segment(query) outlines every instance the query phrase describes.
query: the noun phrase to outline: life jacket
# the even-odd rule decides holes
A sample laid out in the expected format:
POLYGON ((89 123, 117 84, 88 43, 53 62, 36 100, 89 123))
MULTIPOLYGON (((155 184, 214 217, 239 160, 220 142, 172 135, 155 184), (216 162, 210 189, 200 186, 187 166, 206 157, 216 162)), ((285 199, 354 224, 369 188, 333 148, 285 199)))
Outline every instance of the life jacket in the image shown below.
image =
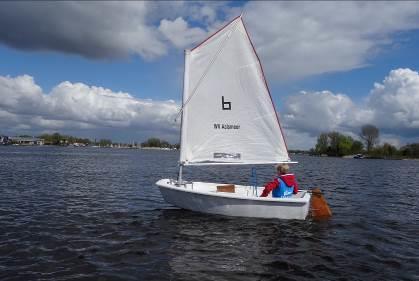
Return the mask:
POLYGON ((291 197, 293 193, 294 187, 295 186, 288 186, 279 176, 278 179, 279 184, 272 192, 272 197, 281 198, 291 197))

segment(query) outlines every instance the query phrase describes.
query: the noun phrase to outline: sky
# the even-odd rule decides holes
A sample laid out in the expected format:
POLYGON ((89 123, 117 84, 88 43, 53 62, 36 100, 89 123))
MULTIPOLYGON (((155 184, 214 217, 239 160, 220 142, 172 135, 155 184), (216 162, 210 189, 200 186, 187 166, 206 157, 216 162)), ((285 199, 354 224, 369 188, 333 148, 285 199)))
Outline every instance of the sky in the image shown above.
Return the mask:
POLYGON ((184 49, 193 47, 241 13, 264 69, 289 149, 308 149, 314 146, 318 135, 323 132, 336 131, 358 138, 362 125, 372 124, 379 128, 381 143, 387 142, 399 147, 419 140, 419 2, 302 2, 275 2, 223 2, 219 1, 121 2, 54 2, 2 2, 0 4, 0 135, 37 135, 56 132, 94 139, 107 138, 122 142, 141 142, 150 137, 159 137, 176 144, 179 138, 179 123, 175 121, 180 105, 183 77, 184 49))

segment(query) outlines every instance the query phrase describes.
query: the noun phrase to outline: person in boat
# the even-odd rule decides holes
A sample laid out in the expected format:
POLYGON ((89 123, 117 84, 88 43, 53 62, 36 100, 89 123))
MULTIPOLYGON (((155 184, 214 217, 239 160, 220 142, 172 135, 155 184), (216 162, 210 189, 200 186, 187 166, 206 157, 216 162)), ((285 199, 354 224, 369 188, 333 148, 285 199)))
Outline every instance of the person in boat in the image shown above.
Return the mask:
POLYGON ((272 190, 272 197, 289 197, 293 194, 298 194, 298 185, 296 180, 294 174, 288 172, 290 167, 286 164, 280 164, 276 166, 278 176, 274 180, 266 184, 264 189, 260 197, 267 197, 272 190))

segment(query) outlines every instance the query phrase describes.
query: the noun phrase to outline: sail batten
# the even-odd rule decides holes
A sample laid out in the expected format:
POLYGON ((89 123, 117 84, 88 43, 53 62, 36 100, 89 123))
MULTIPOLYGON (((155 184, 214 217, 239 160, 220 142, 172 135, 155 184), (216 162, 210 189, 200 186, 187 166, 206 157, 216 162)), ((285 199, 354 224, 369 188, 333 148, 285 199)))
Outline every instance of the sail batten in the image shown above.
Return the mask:
POLYGON ((182 114, 180 163, 187 165, 226 164, 262 164, 290 162, 286 145, 261 64, 246 29, 240 16, 238 17, 190 51, 185 51, 185 69, 182 114))

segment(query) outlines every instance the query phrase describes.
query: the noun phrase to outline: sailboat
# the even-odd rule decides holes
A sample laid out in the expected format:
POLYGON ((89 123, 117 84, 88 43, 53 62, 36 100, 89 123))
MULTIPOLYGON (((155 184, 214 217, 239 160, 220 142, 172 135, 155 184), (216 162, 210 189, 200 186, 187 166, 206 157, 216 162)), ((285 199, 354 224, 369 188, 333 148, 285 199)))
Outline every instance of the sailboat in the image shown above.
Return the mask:
POLYGON ((185 50, 185 62, 183 96, 181 111, 181 141, 178 179, 162 179, 156 182, 165 201, 178 207, 198 212, 230 216, 285 219, 305 219, 309 213, 311 193, 306 190, 301 190, 296 194, 285 198, 259 197, 264 187, 239 185, 230 183, 221 183, 186 181, 182 178, 183 167, 201 165, 251 165, 289 163, 297 163, 291 161, 283 133, 259 59, 240 15, 191 50, 185 50))

